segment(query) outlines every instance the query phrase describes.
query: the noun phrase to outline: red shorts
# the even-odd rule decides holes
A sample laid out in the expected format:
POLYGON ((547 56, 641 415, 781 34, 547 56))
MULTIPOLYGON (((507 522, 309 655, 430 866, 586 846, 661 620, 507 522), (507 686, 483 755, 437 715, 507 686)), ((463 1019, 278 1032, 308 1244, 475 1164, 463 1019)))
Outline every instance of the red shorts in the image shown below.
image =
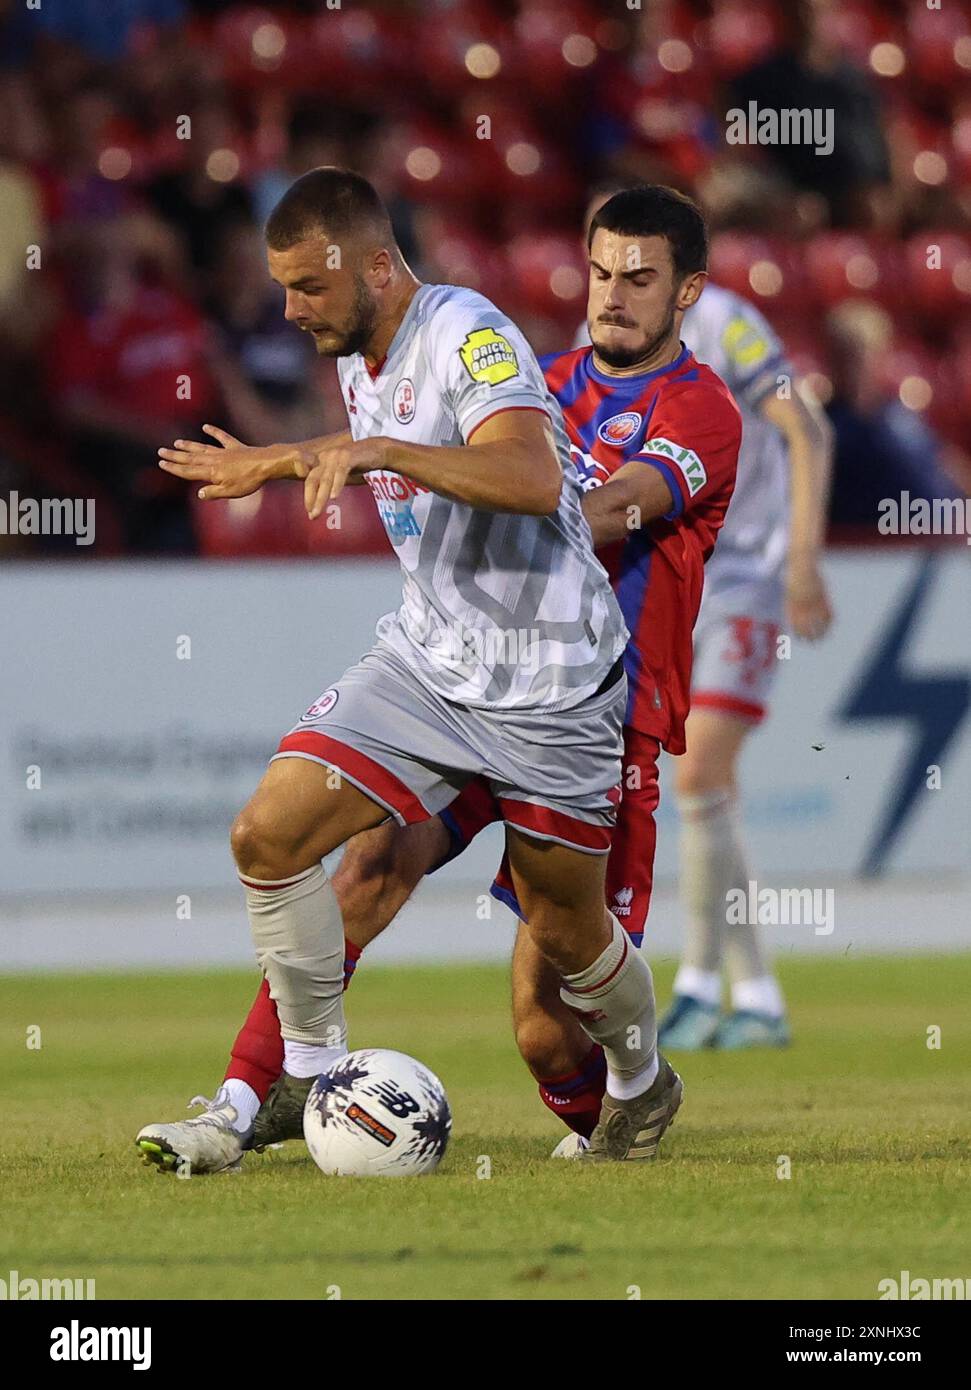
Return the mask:
MULTIPOLYGON (((660 749, 658 739, 625 726, 622 794, 606 869, 607 904, 637 945, 641 943, 651 898, 656 840, 655 813, 659 804, 658 759, 660 749)), ((483 779, 474 779, 440 815, 453 837, 453 850, 443 863, 459 855, 477 834, 488 825, 504 817, 483 779)), ((490 891, 524 921, 524 915, 517 901, 505 854, 490 891)))

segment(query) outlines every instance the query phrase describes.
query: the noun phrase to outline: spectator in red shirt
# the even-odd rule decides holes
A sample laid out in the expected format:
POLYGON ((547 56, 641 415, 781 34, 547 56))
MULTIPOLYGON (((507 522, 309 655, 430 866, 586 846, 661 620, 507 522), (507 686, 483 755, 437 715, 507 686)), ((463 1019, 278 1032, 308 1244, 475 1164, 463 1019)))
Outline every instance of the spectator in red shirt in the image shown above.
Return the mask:
POLYGON ((208 360, 209 334, 203 317, 187 297, 145 274, 123 224, 101 225, 79 232, 70 256, 69 303, 54 328, 46 363, 48 389, 63 428, 70 435, 75 462, 115 499, 121 512, 126 545, 135 553, 188 552, 194 548, 186 491, 159 477, 155 456, 158 438, 193 435, 217 411, 217 391, 208 360))

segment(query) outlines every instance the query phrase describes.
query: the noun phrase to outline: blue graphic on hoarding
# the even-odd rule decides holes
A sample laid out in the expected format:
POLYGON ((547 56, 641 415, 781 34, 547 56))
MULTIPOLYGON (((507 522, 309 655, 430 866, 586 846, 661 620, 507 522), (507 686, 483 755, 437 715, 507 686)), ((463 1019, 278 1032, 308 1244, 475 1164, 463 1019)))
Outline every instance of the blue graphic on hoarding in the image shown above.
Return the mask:
MULTIPOLYGON (((877 876, 886 869, 891 851, 927 786, 927 768, 932 765, 942 766, 944 756, 966 716, 971 702, 971 676, 966 672, 952 671, 928 675, 914 675, 906 668, 905 655, 913 631, 936 580, 936 556, 929 554, 922 559, 912 582, 876 645, 856 686, 837 713, 844 721, 909 720, 916 738, 911 752, 895 785, 888 804, 868 846, 860 870, 864 876, 877 876)), ((967 621, 967 614, 954 615, 956 626, 967 621)))

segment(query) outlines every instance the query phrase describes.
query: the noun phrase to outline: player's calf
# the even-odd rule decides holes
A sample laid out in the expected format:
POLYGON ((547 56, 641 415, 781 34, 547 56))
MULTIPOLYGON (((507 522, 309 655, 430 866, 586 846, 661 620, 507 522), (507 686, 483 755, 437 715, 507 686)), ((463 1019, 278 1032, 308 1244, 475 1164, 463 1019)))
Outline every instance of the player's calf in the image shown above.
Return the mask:
POLYGON ((518 898, 526 914, 531 939, 561 975, 560 999, 581 1025, 590 1040, 602 1046, 607 1064, 607 1093, 623 1099, 644 1094, 657 1077, 655 1000, 651 970, 612 914, 603 908, 604 866, 602 857, 530 839, 507 828, 509 859, 518 898))

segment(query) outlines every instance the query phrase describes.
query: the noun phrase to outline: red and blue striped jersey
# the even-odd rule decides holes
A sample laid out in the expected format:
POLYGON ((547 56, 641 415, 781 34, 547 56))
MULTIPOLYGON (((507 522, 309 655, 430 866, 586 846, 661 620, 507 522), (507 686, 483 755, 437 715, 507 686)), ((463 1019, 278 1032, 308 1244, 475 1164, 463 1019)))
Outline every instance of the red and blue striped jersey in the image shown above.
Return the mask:
POLYGON ((722 379, 685 349, 666 367, 632 376, 609 376, 597 370, 590 346, 541 358, 548 386, 562 408, 575 462, 585 490, 602 484, 622 465, 636 459, 662 471, 676 504, 670 513, 597 552, 609 575, 631 636, 624 655, 629 688, 626 724, 653 736, 671 753, 684 753, 684 725, 689 706, 693 629, 701 598, 704 562, 711 552, 732 495, 741 436, 741 416, 722 379))

